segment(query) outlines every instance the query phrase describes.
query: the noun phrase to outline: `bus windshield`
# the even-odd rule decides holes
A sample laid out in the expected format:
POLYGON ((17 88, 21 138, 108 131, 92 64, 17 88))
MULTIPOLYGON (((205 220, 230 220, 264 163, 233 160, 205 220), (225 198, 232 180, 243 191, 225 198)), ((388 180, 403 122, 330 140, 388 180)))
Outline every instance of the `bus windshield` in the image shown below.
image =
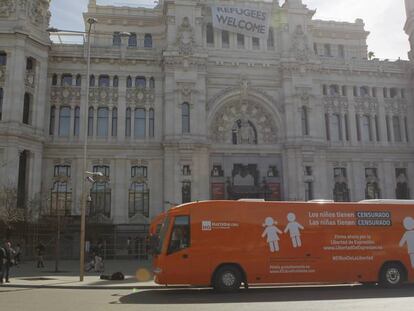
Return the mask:
POLYGON ((159 234, 159 240, 158 244, 156 248, 156 252, 157 254, 161 254, 163 243, 164 245, 165 238, 167 233, 168 227, 170 221, 170 217, 168 216, 167 216, 164 221, 161 227, 159 234))

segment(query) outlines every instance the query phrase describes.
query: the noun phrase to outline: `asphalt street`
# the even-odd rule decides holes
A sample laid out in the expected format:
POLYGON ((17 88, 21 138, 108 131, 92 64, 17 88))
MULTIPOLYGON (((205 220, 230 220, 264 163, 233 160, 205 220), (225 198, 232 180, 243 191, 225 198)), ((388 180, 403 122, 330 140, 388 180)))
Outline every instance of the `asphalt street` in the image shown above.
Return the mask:
POLYGON ((2 310, 40 310, 45 311, 54 310, 86 310, 90 311, 101 310, 198 310, 250 310, 254 311, 273 310, 313 310, 317 311, 332 310, 338 311, 347 310, 371 310, 375 311, 390 310, 412 310, 414 305, 414 286, 410 285, 396 290, 389 290, 376 287, 348 286, 326 287, 264 288, 254 288, 247 290, 242 290, 238 293, 230 294, 218 294, 209 289, 173 289, 141 290, 71 289, 47 289, 15 288, 7 286, 0 287, 0 302, 2 310))

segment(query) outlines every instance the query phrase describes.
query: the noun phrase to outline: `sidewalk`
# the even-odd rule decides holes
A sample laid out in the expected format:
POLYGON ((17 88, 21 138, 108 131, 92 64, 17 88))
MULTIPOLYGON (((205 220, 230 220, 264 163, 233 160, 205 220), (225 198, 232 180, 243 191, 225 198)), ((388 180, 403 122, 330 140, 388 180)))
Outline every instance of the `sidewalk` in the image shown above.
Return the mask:
POLYGON ((39 288, 84 289, 144 289, 163 288, 153 281, 151 270, 151 261, 132 260, 105 260, 105 270, 103 273, 93 272, 85 272, 84 282, 79 282, 79 261, 61 261, 59 264, 59 272, 55 272, 55 261, 45 261, 45 268, 40 269, 36 268, 36 261, 24 262, 17 267, 13 266, 10 271, 10 283, 2 285, 6 287, 39 288), (119 271, 125 275, 125 280, 121 281, 100 280, 100 274, 110 275, 119 271))

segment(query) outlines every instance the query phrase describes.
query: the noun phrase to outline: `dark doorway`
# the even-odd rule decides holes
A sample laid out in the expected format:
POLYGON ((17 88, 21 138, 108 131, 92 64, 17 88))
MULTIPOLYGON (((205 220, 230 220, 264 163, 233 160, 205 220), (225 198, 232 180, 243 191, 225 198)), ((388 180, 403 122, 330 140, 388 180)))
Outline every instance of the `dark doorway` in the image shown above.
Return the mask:
POLYGON ((25 208, 26 202, 27 204, 28 181, 28 169, 29 151, 25 150, 24 151, 20 153, 19 160, 18 184, 17 193, 17 208, 25 208))

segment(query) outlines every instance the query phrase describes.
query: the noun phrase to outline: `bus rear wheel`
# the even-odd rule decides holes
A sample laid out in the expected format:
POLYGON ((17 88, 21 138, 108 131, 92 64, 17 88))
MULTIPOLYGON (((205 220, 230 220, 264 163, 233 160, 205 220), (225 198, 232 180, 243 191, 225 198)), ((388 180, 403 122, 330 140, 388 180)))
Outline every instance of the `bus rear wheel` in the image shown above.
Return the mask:
POLYGON ((406 276, 406 272, 404 268, 401 264, 397 263, 389 263, 384 266, 381 270, 380 277, 380 285, 387 288, 397 288, 401 286, 405 280, 406 276))
POLYGON ((240 289, 242 280, 242 276, 241 272, 238 267, 230 265, 225 266, 221 267, 216 271, 214 279, 214 288, 219 292, 234 292, 240 289))

